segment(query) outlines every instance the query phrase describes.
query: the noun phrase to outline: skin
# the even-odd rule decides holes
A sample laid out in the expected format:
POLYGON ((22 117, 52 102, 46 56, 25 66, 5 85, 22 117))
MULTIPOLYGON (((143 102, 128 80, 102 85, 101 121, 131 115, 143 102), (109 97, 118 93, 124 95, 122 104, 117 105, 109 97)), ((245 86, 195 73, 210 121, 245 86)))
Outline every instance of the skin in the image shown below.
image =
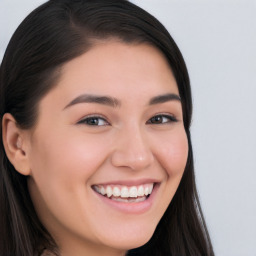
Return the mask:
POLYGON ((57 85, 39 102, 39 115, 37 124, 33 129, 24 131, 16 127, 15 121, 9 113, 4 116, 3 124, 4 144, 9 158, 17 170, 28 177, 28 185, 32 200, 41 221, 56 240, 62 256, 95 255, 124 255, 127 250, 143 245, 150 239, 158 223, 171 201, 180 182, 187 161, 188 145, 182 118, 182 110, 180 101, 174 100, 156 104, 148 104, 153 97, 172 93, 179 95, 177 84, 165 57, 154 47, 144 44, 135 45, 112 41, 99 43, 86 53, 65 64, 62 69, 61 77, 57 85), (120 181, 138 181, 151 178, 158 181, 159 187, 150 208, 142 213, 126 213, 102 202, 91 185, 120 181), (73 99, 84 94, 115 97, 121 105, 113 106, 96 103, 81 103, 66 107, 73 99), (80 121, 95 115, 100 116, 99 125, 91 125, 80 121), (162 114, 172 116, 162 118, 156 123, 152 122, 154 116, 162 114), (172 121, 174 117, 178 121, 172 121))

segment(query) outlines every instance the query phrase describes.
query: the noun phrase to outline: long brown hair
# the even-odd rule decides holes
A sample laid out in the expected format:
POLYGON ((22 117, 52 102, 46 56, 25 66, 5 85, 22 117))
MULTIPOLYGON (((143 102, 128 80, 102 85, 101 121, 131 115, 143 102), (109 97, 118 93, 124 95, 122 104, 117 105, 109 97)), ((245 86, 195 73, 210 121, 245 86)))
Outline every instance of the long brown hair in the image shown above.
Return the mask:
MULTIPOLYGON (((4 56, 0 69, 0 115, 2 120, 4 113, 11 113, 20 127, 26 129, 33 127, 37 121, 39 100, 53 88, 58 78, 58 71, 63 64, 89 50, 94 44, 95 40, 102 40, 114 38, 126 43, 148 43, 161 50, 167 59, 175 77, 178 87, 182 102, 184 124, 189 144, 189 153, 184 174, 175 196, 158 225, 154 234, 150 241, 142 247, 128 251, 127 255, 168 256, 188 255, 201 256, 214 256, 210 239, 202 213, 196 189, 193 165, 193 156, 189 130, 191 121, 192 105, 190 83, 186 65, 178 48, 171 36, 161 23, 151 15, 137 6, 125 0, 50 0, 33 11, 20 25, 11 39, 4 56)), ((57 254, 57 246, 55 242, 38 218, 31 201, 27 186, 27 178, 17 172, 7 158, 1 137, 0 155, 0 256, 31 256, 40 255, 45 248, 57 254)))

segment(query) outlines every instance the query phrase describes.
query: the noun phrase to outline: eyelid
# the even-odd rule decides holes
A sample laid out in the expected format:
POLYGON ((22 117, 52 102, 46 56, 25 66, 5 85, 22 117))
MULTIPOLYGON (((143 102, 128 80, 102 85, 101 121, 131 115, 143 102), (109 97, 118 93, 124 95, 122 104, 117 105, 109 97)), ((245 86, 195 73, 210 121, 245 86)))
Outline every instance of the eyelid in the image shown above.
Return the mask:
POLYGON ((158 113, 156 114, 149 119, 146 123, 147 124, 159 125, 160 124, 166 124, 170 123, 177 122, 179 121, 175 115, 168 113, 158 113), (158 123, 150 123, 150 120, 155 117, 159 117, 159 116, 164 118, 168 118, 169 120, 168 122, 158 123))
MULTIPOLYGON (((104 122, 108 123, 104 125, 94 125, 97 126, 103 126, 110 125, 110 123, 107 118, 100 114, 91 114, 86 116, 85 116, 78 121, 77 124, 85 124, 86 120, 90 119, 91 118, 100 119, 104 120, 104 122)), ((92 125, 86 124, 89 126, 94 126, 92 125)))
MULTIPOLYGON (((101 114, 90 114, 86 116, 85 116, 78 121, 77 124, 84 124, 90 126, 105 126, 110 125, 110 123, 106 117, 101 114), (91 118, 100 119, 101 119, 107 124, 101 125, 94 125, 86 124, 86 121, 91 118)), ((166 113, 157 113, 151 117, 146 123, 147 124, 155 124, 153 125, 159 124, 166 124, 170 123, 177 122, 179 121, 174 114, 166 113), (150 122, 154 117, 158 117, 158 116, 169 119, 169 121, 167 122, 158 123, 154 123, 150 122)))
POLYGON ((166 117, 171 119, 171 121, 176 122, 178 121, 177 117, 175 115, 171 114, 160 114, 161 116, 166 117))

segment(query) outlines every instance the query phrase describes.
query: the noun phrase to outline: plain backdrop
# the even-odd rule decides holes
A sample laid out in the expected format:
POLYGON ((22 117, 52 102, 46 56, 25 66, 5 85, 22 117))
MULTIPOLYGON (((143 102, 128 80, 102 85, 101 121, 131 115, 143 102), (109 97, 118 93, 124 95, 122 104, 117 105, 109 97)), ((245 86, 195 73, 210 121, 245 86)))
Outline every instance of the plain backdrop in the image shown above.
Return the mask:
MULTIPOLYGON (((193 92, 194 110, 192 129, 192 137, 195 159, 196 180, 203 209, 215 251, 216 256, 256 256, 256 250, 256 0, 134 0, 133 2, 147 10, 158 18, 167 28, 180 48, 188 67, 193 92)), ((30 11, 45 1, 39 0, 0 0, 0 61, 9 40, 17 26, 30 11)))

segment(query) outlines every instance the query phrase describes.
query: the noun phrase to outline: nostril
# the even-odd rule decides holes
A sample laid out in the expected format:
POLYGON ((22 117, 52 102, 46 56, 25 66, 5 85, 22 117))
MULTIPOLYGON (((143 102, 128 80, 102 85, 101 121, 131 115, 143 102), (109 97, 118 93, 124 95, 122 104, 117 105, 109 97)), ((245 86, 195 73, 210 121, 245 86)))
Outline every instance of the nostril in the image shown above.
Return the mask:
POLYGON ((119 167, 127 167, 133 170, 138 170, 146 168, 153 163, 154 159, 153 153, 148 141, 144 138, 144 134, 142 134, 142 131, 138 131, 133 127, 124 134, 124 130, 122 133, 122 138, 120 135, 120 140, 116 140, 115 148, 112 153, 112 165, 119 167), (133 129, 133 133, 131 132, 133 129))
POLYGON ((114 152, 111 158, 111 161, 114 166, 119 167, 125 167, 129 168, 133 170, 139 170, 147 168, 153 163, 154 159, 153 155, 151 152, 137 153, 134 152, 130 153, 118 151, 117 151, 115 152, 114 152))

